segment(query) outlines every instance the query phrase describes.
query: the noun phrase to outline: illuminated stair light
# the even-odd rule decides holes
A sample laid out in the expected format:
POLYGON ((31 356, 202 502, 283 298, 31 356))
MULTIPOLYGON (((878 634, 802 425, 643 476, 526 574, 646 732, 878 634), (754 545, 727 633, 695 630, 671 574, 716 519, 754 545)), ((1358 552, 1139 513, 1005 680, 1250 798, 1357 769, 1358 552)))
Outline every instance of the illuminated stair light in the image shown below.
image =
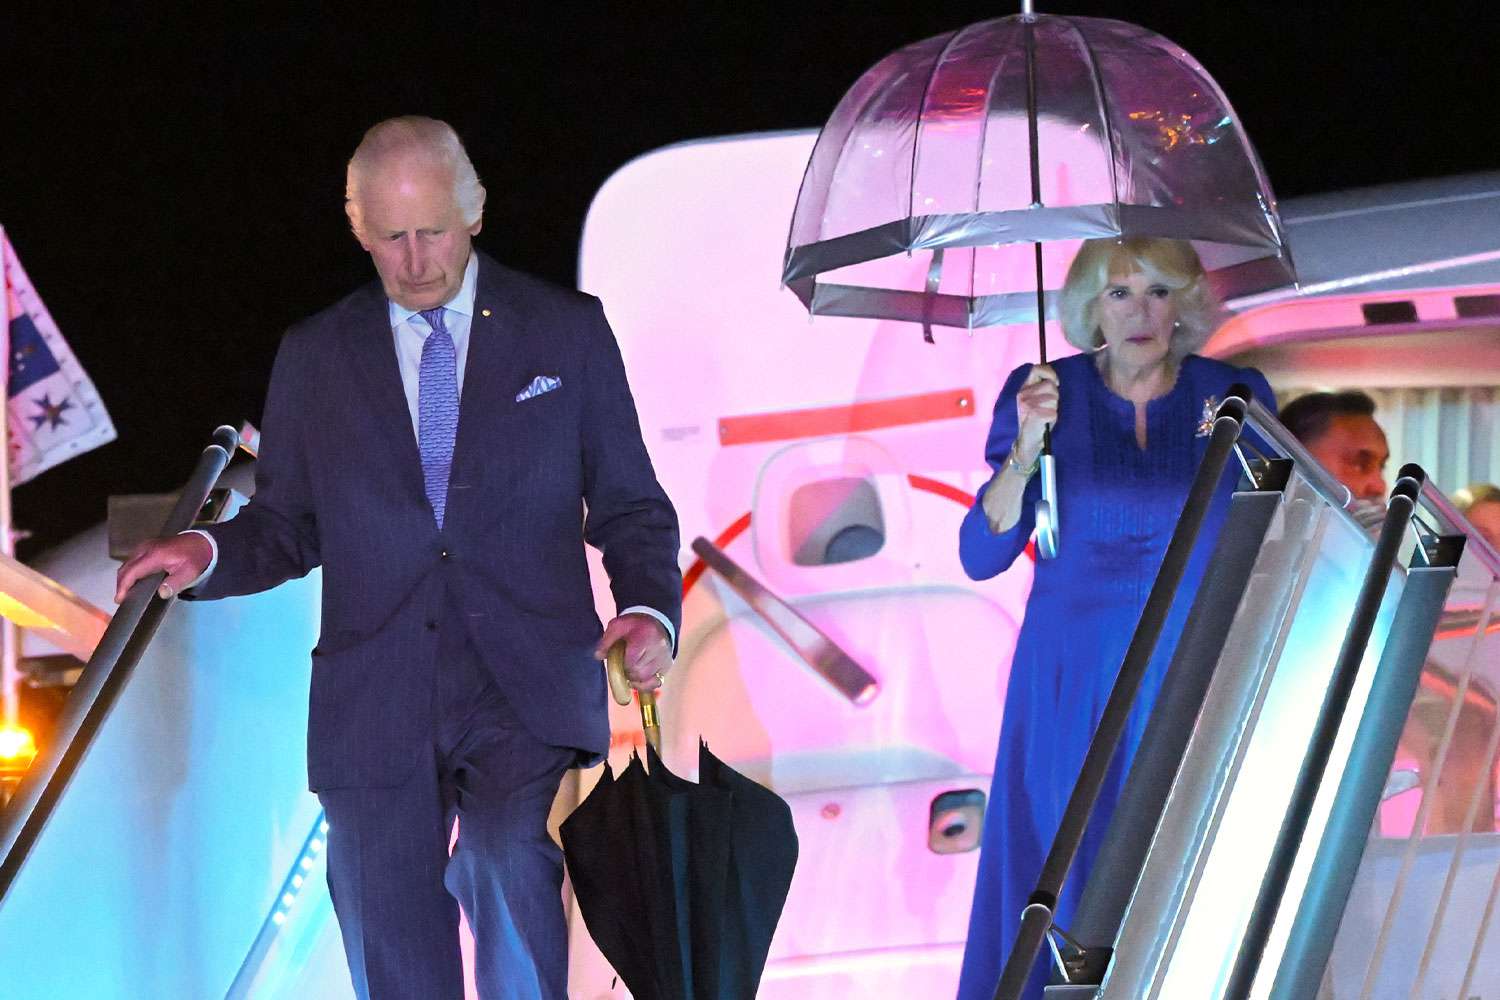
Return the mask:
POLYGON ((8 763, 22 761, 27 765, 35 757, 37 750, 33 735, 27 728, 16 725, 0 725, 0 762, 8 763))
POLYGON ((230 991, 230 996, 244 996, 268 956, 279 933, 290 917, 290 911, 307 881, 310 873, 326 846, 327 823, 321 812, 291 866, 270 913, 240 967, 230 991))

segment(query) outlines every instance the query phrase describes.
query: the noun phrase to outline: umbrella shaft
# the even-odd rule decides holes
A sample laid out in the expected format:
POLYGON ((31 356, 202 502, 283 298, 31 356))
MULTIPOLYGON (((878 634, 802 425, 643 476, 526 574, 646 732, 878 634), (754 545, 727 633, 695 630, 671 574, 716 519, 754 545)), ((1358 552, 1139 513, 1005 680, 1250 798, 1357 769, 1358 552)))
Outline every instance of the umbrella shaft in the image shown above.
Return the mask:
POLYGON ((661 751, 659 715, 655 693, 650 691, 640 691, 638 696, 644 736, 653 749, 660 755, 661 751))
MULTIPOLYGON (((1039 347, 1039 362, 1047 365, 1047 348, 1045 334, 1045 294, 1042 247, 1040 242, 1033 243, 1034 251, 1037 324, 1039 347)), ((1051 456, 1050 437, 1050 424, 1044 425, 1042 455, 1051 456)))
POLYGON ((1039 360, 1041 364, 1047 364, 1047 348, 1045 336, 1045 294, 1042 245, 1034 242, 1036 304, 1037 318, 1037 327, 1039 346, 1039 360))
POLYGON ((1026 105, 1029 141, 1031 198, 1033 207, 1041 207, 1040 162, 1038 108, 1036 74, 1036 55, 1034 33, 1034 23, 1028 19, 1022 24, 1025 53, 1026 87, 1026 105))
MULTIPOLYGON (((1032 207, 1041 207, 1039 131, 1037 103, 1036 58, 1033 22, 1028 19, 1023 24, 1026 79, 1026 104, 1028 128, 1030 181, 1032 207)), ((1047 364, 1047 354, 1045 338, 1045 290, 1041 242, 1034 242, 1035 280, 1040 363, 1047 364)), ((1029 15, 1031 11, 1031 0, 1023 0, 1023 14, 1029 15)))

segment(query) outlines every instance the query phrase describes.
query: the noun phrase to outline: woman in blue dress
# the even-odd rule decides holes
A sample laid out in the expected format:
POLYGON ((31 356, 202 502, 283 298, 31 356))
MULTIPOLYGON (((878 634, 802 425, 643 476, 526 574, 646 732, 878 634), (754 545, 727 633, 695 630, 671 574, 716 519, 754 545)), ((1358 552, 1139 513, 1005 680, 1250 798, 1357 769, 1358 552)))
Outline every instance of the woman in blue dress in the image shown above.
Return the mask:
MULTIPOLYGON (((1064 333, 1083 353, 1046 365, 1025 365, 1011 373, 996 403, 985 455, 994 472, 960 528, 960 559, 971 578, 984 580, 1006 570, 1023 551, 1034 527, 1033 511, 1041 489, 1035 471, 1046 424, 1057 465, 1060 538, 1056 558, 1038 561, 1012 662, 959 990, 959 1000, 990 1000, 1035 884, 1205 447, 1212 410, 1233 383, 1244 382, 1266 406, 1274 400, 1262 375, 1194 355, 1214 326, 1217 311, 1196 253, 1187 242, 1163 239, 1085 241, 1071 267, 1060 297, 1064 333)), ((1179 599, 1173 607, 1083 843, 1060 898, 1056 922, 1066 929, 1139 741, 1190 603, 1179 599)), ((1180 594, 1195 591, 1209 546, 1199 543, 1180 594)), ((1044 957, 1034 971, 1025 996, 1041 998, 1048 965, 1044 957)), ((1204 538, 1213 538, 1227 505, 1220 501, 1205 526, 1204 538)), ((1228 475, 1220 499, 1233 489, 1228 475)))

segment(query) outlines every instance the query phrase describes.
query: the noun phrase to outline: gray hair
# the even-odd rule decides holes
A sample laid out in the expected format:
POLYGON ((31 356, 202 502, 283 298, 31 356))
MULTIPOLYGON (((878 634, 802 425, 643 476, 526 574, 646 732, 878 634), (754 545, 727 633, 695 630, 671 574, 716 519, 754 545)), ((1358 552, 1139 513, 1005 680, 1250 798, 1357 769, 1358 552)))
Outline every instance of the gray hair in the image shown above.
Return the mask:
POLYGON ((1452 498, 1459 511, 1466 514, 1475 506, 1484 503, 1500 503, 1500 487, 1487 483, 1475 483, 1455 491, 1452 498))
POLYGON ((486 193, 457 133, 446 122, 421 116, 401 116, 379 122, 367 131, 348 163, 346 178, 346 212, 356 236, 362 236, 362 206, 360 200, 361 185, 372 168, 398 155, 415 155, 425 158, 449 171, 453 181, 453 197, 466 225, 471 226, 481 219, 486 193))
POLYGON ((1059 311, 1065 337, 1071 345, 1086 353, 1104 346, 1096 315, 1099 296, 1114 275, 1141 272, 1170 289, 1177 316, 1170 347, 1172 356, 1179 359, 1203 346, 1217 325, 1219 306, 1207 284, 1204 268, 1192 244, 1185 240, 1143 237, 1126 239, 1104 238, 1085 241, 1073 260, 1059 297, 1059 311))

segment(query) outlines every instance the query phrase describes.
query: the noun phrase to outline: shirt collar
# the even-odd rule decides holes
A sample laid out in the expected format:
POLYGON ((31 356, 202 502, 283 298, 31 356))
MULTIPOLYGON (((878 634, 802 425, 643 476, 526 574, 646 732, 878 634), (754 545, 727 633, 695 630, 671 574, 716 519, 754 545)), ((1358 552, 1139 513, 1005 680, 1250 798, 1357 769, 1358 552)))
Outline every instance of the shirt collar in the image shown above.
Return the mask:
MULTIPOLYGON (((460 288, 452 299, 443 304, 442 308, 462 314, 472 319, 477 285, 477 253, 471 250, 460 288)), ((420 314, 418 310, 410 310, 392 300, 388 300, 390 324, 394 328, 420 314)))

